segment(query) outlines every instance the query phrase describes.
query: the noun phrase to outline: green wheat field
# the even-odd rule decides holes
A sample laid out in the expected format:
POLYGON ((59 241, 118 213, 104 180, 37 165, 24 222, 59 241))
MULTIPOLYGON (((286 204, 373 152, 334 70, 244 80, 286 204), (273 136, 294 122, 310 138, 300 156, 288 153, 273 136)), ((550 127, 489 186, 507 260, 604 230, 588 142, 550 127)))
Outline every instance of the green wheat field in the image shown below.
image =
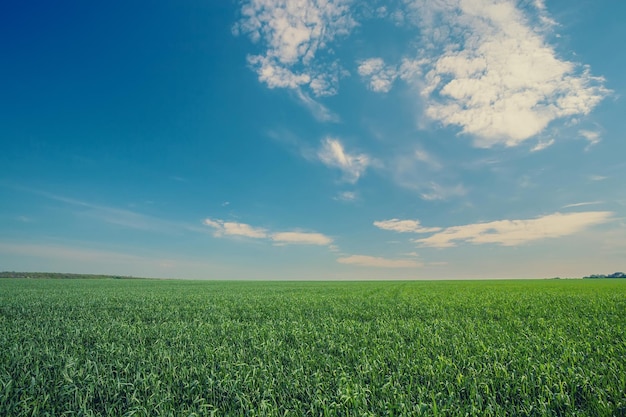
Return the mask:
POLYGON ((106 279, 0 279, 0 416, 567 416, 626 416, 626 280, 343 282, 239 282, 106 279))

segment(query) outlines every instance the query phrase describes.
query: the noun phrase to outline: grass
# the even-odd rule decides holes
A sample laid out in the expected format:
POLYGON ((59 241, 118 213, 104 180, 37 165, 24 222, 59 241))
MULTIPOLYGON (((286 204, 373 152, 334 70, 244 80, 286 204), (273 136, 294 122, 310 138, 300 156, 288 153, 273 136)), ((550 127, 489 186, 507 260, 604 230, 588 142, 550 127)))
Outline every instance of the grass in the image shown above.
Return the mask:
POLYGON ((205 415, 252 416, 432 416, 622 416, 626 415, 626 280, 609 280, 386 282, 213 282, 99 279, 89 280, 51 280, 1 279, 0 284, 0 416, 201 416, 205 415))

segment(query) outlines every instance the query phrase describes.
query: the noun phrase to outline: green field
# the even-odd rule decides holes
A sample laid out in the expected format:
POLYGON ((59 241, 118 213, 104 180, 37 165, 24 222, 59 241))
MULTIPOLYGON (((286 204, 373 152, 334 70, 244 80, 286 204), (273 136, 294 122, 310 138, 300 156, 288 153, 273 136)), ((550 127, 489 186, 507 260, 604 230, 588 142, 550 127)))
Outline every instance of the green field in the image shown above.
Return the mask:
POLYGON ((411 282, 215 282, 99 279, 85 280, 0 279, 0 416, 188 416, 192 415, 273 416, 396 416, 400 415, 487 416, 626 416, 626 280, 475 281, 411 282))

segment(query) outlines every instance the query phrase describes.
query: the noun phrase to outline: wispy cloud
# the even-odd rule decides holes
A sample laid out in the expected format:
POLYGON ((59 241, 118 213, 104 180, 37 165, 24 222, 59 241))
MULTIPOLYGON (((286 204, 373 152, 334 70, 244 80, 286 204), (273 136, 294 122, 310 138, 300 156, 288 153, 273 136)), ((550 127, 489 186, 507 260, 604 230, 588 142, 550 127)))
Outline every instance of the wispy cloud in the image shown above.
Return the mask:
POLYGON ((453 197, 457 197, 465 195, 467 193, 466 189, 462 185, 446 186, 433 182, 432 182, 426 186, 424 191, 420 193, 421 197, 425 200, 431 201, 438 200, 446 200, 453 197))
POLYGON ((415 159, 425 164, 434 170, 438 170, 442 169, 441 163, 432 155, 426 151, 422 149, 416 149, 414 153, 415 159))
POLYGON ((444 184, 433 181, 424 182, 422 178, 416 175, 419 171, 402 171, 395 167, 394 180, 398 186, 414 191, 424 200, 429 201, 449 200, 453 198, 461 197, 467 194, 466 188, 461 184, 444 184))
POLYGON ((26 190, 55 201, 61 202, 76 208, 75 214, 125 228, 146 231, 166 233, 173 233, 183 230, 195 230, 192 226, 182 223, 175 222, 126 209, 93 203, 78 199, 38 190, 26 190))
POLYGON ((414 191, 423 199, 428 201, 443 200, 464 196, 467 192, 464 185, 454 180, 454 170, 444 169, 446 164, 432 154, 421 148, 407 149, 394 156, 387 162, 385 162, 384 167, 390 174, 393 181, 399 186, 414 191))
POLYGON ((291 152, 300 157, 301 157, 310 162, 317 162, 319 159, 317 155, 318 150, 301 137, 288 129, 280 128, 267 131, 267 135, 273 140, 285 147, 291 152))
POLYGON ((215 229, 214 235, 217 237, 225 236, 238 236, 259 239, 269 237, 266 229, 254 227, 244 223, 233 222, 229 222, 217 219, 213 220, 214 219, 207 218, 202 222, 207 226, 211 227, 215 229))
POLYGON ((357 199, 358 195, 356 192, 352 191, 344 191, 339 193, 333 198, 336 200, 342 201, 349 202, 355 201, 357 199))
POLYGON ((318 152, 318 156, 321 162, 330 167, 337 168, 342 171, 344 180, 350 183, 356 183, 366 170, 372 163, 371 158, 365 154, 352 154, 347 152, 344 148, 343 144, 337 139, 327 137, 322 142, 321 148, 318 152))
POLYGON ((601 201, 592 201, 590 202, 585 202, 570 204, 564 206, 561 208, 571 208, 585 206, 592 205, 596 205, 604 203, 601 201))
POLYGON ((97 249, 80 248, 56 244, 42 244, 22 243, 12 242, 8 243, 0 242, 0 252, 24 256, 29 256, 53 259, 111 262, 120 263, 127 263, 145 259, 135 255, 130 255, 125 253, 115 252, 97 249))
POLYGON ((337 262, 344 264, 354 265, 367 267, 390 268, 414 268, 422 266, 422 264, 412 259, 394 259, 362 255, 353 255, 349 256, 343 257, 337 259, 337 262))
POLYGON ((320 233, 302 232, 279 232, 271 234, 271 239, 278 244, 297 244, 316 245, 323 246, 330 245, 334 241, 330 238, 320 233))
POLYGON ((579 133, 582 137, 588 141, 589 143, 585 150, 588 150, 593 146, 597 144, 601 141, 601 137, 599 132, 595 131, 585 130, 580 130, 579 133))
MULTIPOLYGON (((309 162, 316 163, 320 162, 328 167, 338 169, 342 174, 342 181, 352 184, 356 183, 370 166, 376 166, 377 162, 372 158, 366 154, 362 153, 348 152, 341 141, 335 138, 329 137, 322 139, 320 144, 317 148, 312 146, 306 141, 288 130, 280 129, 267 132, 269 136, 276 141, 284 145, 296 154, 309 162)), ((351 191, 346 191, 338 194, 334 199, 345 201, 352 201, 356 199, 358 193, 351 191)))
POLYGON ((542 141, 538 142, 532 149, 531 147, 531 152, 537 152, 545 149, 551 146, 555 143, 555 139, 548 139, 550 140, 542 141))
POLYGON ((505 246, 514 246, 537 240, 562 237, 574 234, 592 226, 608 222, 612 220, 613 213, 606 211, 593 211, 563 214, 556 213, 532 219, 520 220, 505 220, 449 227, 428 237, 412 240, 423 246, 440 248, 453 247, 460 243, 479 244, 497 244, 505 246))
POLYGON ((194 278, 204 279, 214 277, 221 279, 228 277, 229 270, 221 264, 214 261, 205 259, 199 260, 178 256, 170 257, 166 254, 140 254, 132 253, 133 248, 127 248, 127 252, 98 248, 96 243, 88 242, 44 243, 39 242, 35 243, 8 241, 0 241, 0 255, 8 255, 12 258, 24 259, 29 265, 36 265, 34 269, 42 271, 58 271, 72 273, 102 273, 102 274, 146 277, 183 278, 187 279, 194 278))
POLYGON ((335 113, 319 102, 313 99, 307 94, 303 92, 300 88, 296 88, 295 91, 296 96, 302 105, 310 111, 314 118, 321 122, 339 122, 340 120, 339 116, 335 113))
POLYGON ((394 219, 380 221, 376 221, 372 224, 380 229, 398 232, 403 233, 427 233, 436 232, 442 229, 438 227, 423 227, 418 220, 402 220, 394 218, 394 219))
POLYGON ((244 223, 236 222, 230 222, 219 219, 207 218, 203 220, 203 224, 214 229, 214 237, 232 236, 249 238, 254 239, 265 239, 273 242, 277 245, 289 245, 293 244, 308 245, 327 246, 332 244, 333 239, 323 234, 315 232, 297 231, 293 231, 273 232, 267 229, 253 226, 244 223))

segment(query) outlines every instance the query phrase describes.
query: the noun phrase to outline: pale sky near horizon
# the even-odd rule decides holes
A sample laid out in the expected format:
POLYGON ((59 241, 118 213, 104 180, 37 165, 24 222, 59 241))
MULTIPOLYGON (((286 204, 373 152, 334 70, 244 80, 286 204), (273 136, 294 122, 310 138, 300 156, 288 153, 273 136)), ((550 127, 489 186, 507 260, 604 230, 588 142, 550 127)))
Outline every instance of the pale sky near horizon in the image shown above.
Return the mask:
POLYGON ((47 2, 27 0, 0 5, 0 75, 4 81, 0 101, 0 270, 67 272, 204 279, 398 279, 571 277, 626 270, 626 105, 625 2, 612 0, 435 0, 362 1, 340 0, 272 0, 95 3, 76 1, 47 2))

